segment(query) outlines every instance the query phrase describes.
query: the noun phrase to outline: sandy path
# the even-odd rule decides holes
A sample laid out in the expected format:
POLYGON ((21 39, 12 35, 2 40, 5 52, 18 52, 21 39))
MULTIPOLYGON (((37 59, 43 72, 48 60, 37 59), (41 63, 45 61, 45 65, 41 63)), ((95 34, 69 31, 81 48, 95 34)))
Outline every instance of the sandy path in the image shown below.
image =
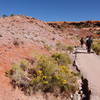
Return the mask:
POLYGON ((81 71, 84 77, 88 79, 89 83, 89 86, 92 92, 91 99, 92 100, 100 100, 100 56, 95 55, 94 53, 88 54, 87 54, 85 49, 81 49, 79 48, 76 50, 80 53, 77 53, 76 63, 78 66, 78 67, 81 71))

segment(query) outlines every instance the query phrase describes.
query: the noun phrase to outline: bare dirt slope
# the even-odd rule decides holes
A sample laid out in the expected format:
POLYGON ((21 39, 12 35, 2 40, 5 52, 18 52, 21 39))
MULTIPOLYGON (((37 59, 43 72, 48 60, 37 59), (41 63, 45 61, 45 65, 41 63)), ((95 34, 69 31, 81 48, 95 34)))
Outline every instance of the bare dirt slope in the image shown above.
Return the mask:
POLYGON ((87 78, 89 82, 89 86, 91 90, 92 94, 91 95, 91 100, 100 100, 100 57, 96 55, 93 53, 89 54, 85 52, 87 51, 85 49, 81 49, 79 47, 77 51, 79 52, 77 55, 76 63, 81 71, 83 75, 83 77, 84 75, 86 79, 87 78))

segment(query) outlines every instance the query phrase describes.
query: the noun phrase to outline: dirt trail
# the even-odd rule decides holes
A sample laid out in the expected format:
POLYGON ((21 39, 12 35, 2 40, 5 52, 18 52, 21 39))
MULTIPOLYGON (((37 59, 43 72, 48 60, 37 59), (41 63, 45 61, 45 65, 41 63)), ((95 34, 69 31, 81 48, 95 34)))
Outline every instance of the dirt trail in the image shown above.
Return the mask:
POLYGON ((76 63, 78 67, 82 73, 85 78, 87 78, 87 79, 89 83, 89 87, 92 93, 91 94, 91 100, 100 100, 100 56, 97 56, 97 55, 93 53, 89 54, 86 52, 86 49, 78 48, 77 51, 76 63))

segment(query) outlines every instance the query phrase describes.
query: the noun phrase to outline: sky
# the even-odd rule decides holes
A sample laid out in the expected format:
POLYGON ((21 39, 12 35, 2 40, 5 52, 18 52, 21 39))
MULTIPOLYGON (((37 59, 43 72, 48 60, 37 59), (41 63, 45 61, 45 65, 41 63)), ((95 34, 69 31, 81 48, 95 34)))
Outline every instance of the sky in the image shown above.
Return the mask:
POLYGON ((77 21, 94 20, 100 20, 100 0, 0 0, 0 15, 1 17, 4 13, 5 14, 9 16, 11 14, 20 15, 18 14, 22 15, 31 16, 40 20, 47 21, 77 21))

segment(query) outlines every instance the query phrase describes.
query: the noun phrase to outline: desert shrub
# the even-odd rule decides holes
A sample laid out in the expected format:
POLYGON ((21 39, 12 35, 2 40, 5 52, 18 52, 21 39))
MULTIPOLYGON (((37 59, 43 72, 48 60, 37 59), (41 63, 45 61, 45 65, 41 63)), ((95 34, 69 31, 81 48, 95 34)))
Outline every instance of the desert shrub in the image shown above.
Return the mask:
POLYGON ((0 37, 4 37, 1 35, 0 33, 0 37))
POLYGON ((31 85, 35 88, 33 89, 36 90, 40 89, 45 92, 54 92, 55 87, 58 87, 60 91, 58 92, 60 92, 63 91, 61 92, 67 91, 68 93, 68 91, 72 92, 73 91, 74 93, 77 88, 76 83, 76 78, 75 73, 71 70, 70 69, 68 66, 62 66, 57 64, 59 63, 55 60, 54 59, 54 58, 46 56, 41 56, 39 60, 38 61, 37 70, 37 74, 35 75, 36 77, 32 79, 31 85), (74 86, 75 84, 75 88, 74 86))
POLYGON ((50 75, 54 73, 57 68, 57 62, 51 57, 45 56, 41 56, 39 60, 38 61, 38 65, 37 65, 39 69, 42 69, 44 74, 46 75, 50 75))
POLYGON ((67 55, 69 54, 63 53, 56 53, 51 56, 57 61, 58 65, 63 65, 68 66, 66 65, 71 64, 71 60, 69 56, 67 55))
POLYGON ((50 92, 54 93, 56 88, 60 91, 58 91, 61 95, 61 93, 65 92, 69 95, 68 96, 73 93, 78 89, 77 78, 78 78, 77 73, 73 72, 68 65, 69 64, 71 63, 69 59, 67 54, 59 54, 59 53, 51 56, 47 56, 43 55, 38 58, 36 62, 38 63, 34 66, 32 66, 30 62, 26 60, 21 61, 21 63, 14 65, 10 71, 6 72, 6 75, 11 78, 12 82, 12 83, 15 87, 17 86, 23 91, 27 94, 29 94, 29 95, 39 90, 41 90, 43 92, 50 92), (69 61, 67 61, 68 59, 69 61))
POLYGON ((2 15, 3 19, 4 18, 8 16, 5 14, 2 15))
POLYGON ((60 42, 59 41, 56 45, 56 49, 59 51, 64 51, 65 52, 69 51, 70 53, 73 52, 74 48, 73 46, 69 46, 64 44, 60 42))
POLYGON ((12 14, 9 16, 14 16, 14 14, 12 14))
POLYGON ((68 46, 67 49, 70 53, 73 52, 74 48, 73 46, 68 46))
POLYGON ((19 46, 19 42, 16 40, 14 40, 13 43, 14 46, 18 47, 19 46))
POLYGON ((95 45, 94 43, 92 47, 93 49, 96 53, 98 55, 100 55, 100 43, 95 43, 95 45))
POLYGON ((21 90, 24 90, 24 92, 27 92, 27 89, 29 86, 30 79, 28 77, 28 67, 30 67, 29 62, 26 60, 22 60, 19 64, 15 64, 13 65, 11 70, 6 72, 6 75, 12 79, 11 83, 15 89, 16 86, 20 87, 21 90))
POLYGON ((100 56, 100 40, 99 39, 95 39, 93 43, 92 48, 98 56, 99 54, 100 56))
POLYGON ((66 51, 67 50, 67 46, 60 42, 56 43, 56 49, 60 51, 66 51))
POLYGON ((45 48, 49 51, 52 49, 51 46, 50 46, 46 44, 45 43, 44 48, 45 48))

